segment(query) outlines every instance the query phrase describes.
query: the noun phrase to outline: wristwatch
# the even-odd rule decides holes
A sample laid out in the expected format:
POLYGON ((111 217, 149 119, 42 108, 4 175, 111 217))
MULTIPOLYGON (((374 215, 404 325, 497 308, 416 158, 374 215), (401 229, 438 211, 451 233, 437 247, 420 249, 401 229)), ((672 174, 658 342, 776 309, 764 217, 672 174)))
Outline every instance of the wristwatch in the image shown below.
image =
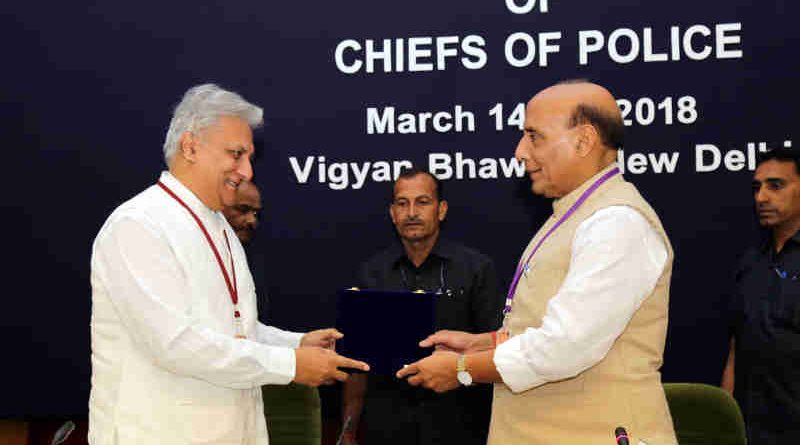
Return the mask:
POLYGON ((471 386, 473 382, 471 374, 467 371, 465 363, 465 355, 461 354, 458 358, 457 363, 457 379, 462 385, 467 386, 471 386))

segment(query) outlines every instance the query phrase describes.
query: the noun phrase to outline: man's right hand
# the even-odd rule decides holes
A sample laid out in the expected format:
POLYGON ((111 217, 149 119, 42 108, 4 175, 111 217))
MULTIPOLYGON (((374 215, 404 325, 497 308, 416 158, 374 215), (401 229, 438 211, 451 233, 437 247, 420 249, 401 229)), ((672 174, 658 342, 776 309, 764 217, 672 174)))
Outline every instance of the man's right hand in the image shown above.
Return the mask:
POLYGON ((369 365, 363 362, 355 360, 339 355, 331 350, 318 347, 300 347, 295 349, 296 361, 296 368, 294 382, 305 385, 314 387, 324 384, 331 384, 335 381, 345 381, 350 376, 345 372, 338 369, 340 368, 348 368, 369 371, 369 365))
POLYGON ((440 330, 420 342, 420 347, 428 347, 435 346, 436 350, 441 350, 459 353, 471 353, 478 352, 494 348, 494 342, 490 333, 474 334, 458 331, 440 330))

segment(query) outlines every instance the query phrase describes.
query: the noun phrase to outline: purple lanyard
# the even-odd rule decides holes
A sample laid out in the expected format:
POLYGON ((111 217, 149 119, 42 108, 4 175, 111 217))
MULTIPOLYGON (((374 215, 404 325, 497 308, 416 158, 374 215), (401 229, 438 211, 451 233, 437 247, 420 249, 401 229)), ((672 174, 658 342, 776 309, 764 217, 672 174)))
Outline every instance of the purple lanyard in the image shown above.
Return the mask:
POLYGON ((525 261, 519 264, 509 289, 503 313, 507 315, 511 312, 511 306, 517 286, 521 277, 523 270, 527 268, 532 258, 546 239, 562 224, 572 215, 597 188, 612 177, 620 173, 619 167, 614 167, 598 179, 589 187, 557 222, 548 231, 539 241, 532 250, 525 261))

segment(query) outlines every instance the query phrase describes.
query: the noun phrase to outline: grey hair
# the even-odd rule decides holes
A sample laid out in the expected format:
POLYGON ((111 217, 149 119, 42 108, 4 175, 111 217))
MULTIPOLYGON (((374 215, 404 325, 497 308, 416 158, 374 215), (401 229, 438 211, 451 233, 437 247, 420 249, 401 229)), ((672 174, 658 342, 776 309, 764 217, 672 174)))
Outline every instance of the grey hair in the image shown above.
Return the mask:
POLYGON ((184 95, 181 101, 175 108, 165 140, 163 147, 165 162, 170 166, 175 155, 178 150, 181 136, 186 132, 195 132, 211 126, 220 118, 224 116, 233 116, 241 118, 252 128, 258 128, 263 122, 263 109, 246 101, 238 94, 221 88, 214 84, 209 83, 192 87, 184 95))

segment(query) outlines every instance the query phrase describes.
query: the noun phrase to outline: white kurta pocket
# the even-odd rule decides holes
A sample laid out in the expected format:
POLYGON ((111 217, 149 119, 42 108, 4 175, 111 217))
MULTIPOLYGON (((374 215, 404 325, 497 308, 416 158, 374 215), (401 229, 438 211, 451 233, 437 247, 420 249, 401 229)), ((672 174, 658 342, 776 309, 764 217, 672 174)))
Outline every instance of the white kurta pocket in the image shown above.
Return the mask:
POLYGON ((245 417, 240 408, 234 405, 201 405, 190 402, 178 402, 176 409, 176 414, 175 418, 181 420, 181 425, 175 425, 176 430, 181 430, 186 441, 191 444, 214 444, 223 445, 234 444, 238 445, 242 443, 244 431, 245 417))

